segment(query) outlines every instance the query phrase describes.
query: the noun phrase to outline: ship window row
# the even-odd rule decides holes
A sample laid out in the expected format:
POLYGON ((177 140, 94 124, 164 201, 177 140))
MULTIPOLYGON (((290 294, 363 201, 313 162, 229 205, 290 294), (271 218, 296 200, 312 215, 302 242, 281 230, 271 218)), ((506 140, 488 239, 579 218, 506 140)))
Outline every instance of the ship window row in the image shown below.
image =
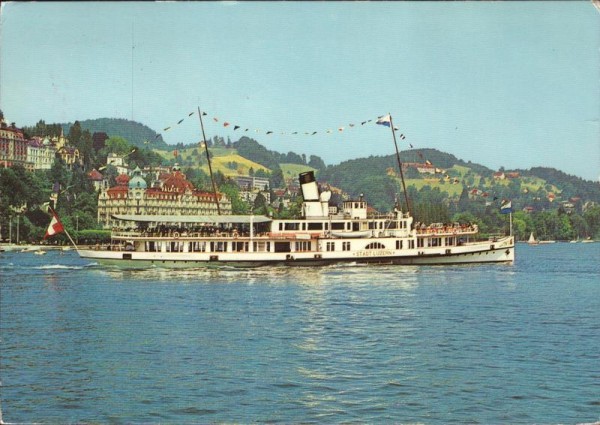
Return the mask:
MULTIPOLYGON (((144 246, 145 252, 174 252, 228 252, 228 242, 209 242, 203 241, 189 242, 175 241, 167 242, 147 241, 144 246)), ((249 252, 249 242, 245 241, 243 242, 231 242, 231 252, 249 252)), ((271 252, 271 242, 253 242, 253 252, 271 252)), ((301 242, 307 245, 300 247, 305 251, 310 251, 310 242, 301 242)))
POLYGON ((418 238, 417 243, 417 248, 429 247, 433 247, 452 246, 456 245, 456 237, 448 237, 444 238, 438 237, 432 237, 430 238, 418 238))
MULTIPOLYGON (((279 231, 316 231, 329 230, 330 222, 279 222, 279 231)), ((382 221, 373 221, 368 223, 368 229, 372 230, 395 229, 405 229, 408 227, 406 221, 392 221, 388 222, 382 221)), ((354 223, 347 221, 335 222, 331 222, 331 230, 357 230, 359 223, 354 223), (355 224, 356 228, 353 229, 353 224, 355 224)))
POLYGON ((415 244, 414 240, 410 239, 406 241, 408 243, 407 244, 403 243, 406 242, 403 240, 397 240, 396 243, 396 248, 397 250, 408 249, 414 249, 415 245, 415 244))

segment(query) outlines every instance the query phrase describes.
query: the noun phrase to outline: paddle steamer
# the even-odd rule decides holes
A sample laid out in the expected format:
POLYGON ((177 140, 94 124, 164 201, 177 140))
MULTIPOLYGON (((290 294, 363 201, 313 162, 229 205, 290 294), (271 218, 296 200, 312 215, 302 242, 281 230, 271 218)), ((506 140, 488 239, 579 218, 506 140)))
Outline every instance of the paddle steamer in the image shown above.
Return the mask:
MULTIPOLYGON (((393 212, 385 215, 369 214, 366 201, 362 198, 343 202, 341 212, 331 213, 329 206, 331 192, 327 190, 320 192, 313 171, 301 173, 299 177, 303 200, 301 219, 275 219, 265 216, 221 215, 207 144, 204 143, 218 215, 205 216, 113 215, 122 225, 111 233, 111 244, 93 249, 77 249, 80 256, 100 263, 129 267, 202 267, 223 266, 250 267, 272 265, 297 266, 319 266, 342 263, 417 265, 474 263, 513 262, 515 245, 513 235, 485 241, 477 241, 478 229, 476 225, 444 224, 423 225, 414 223, 410 211, 404 212, 397 204, 393 212)), ((377 123, 391 128, 407 209, 409 203, 391 114, 380 118, 377 123)), ((197 108, 204 141, 206 140, 201 111, 197 108)))
POLYGON ((299 175, 303 199, 302 208, 303 216, 298 219, 276 219, 256 215, 170 216, 118 215, 112 216, 123 225, 112 232, 110 245, 78 250, 80 256, 105 264, 128 267, 186 267, 223 266, 246 267, 273 265, 298 266, 319 266, 346 262, 372 264, 418 265, 505 262, 514 262, 514 240, 512 236, 477 242, 478 227, 473 224, 435 224, 427 226, 413 223, 413 218, 396 207, 391 214, 369 214, 366 201, 362 198, 343 202, 341 212, 330 214, 329 201, 332 192, 325 190, 320 192, 312 171, 299 175))

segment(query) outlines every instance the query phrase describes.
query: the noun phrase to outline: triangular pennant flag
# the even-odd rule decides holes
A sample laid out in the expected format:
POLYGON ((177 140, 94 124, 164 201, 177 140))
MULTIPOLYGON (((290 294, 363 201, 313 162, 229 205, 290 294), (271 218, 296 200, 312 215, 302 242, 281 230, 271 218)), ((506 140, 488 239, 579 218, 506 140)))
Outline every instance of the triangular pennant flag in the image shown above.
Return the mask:
POLYGON ((234 126, 234 131, 240 128, 240 126, 236 126, 238 125, 234 126))
POLYGON ((272 131, 267 131, 268 132, 265 134, 269 135, 267 134, 271 134, 274 132, 272 131))
POLYGON ((311 134, 313 135, 317 134, 317 131, 316 131, 311 134))
POLYGON ((214 117, 213 120, 216 122, 220 121, 217 119, 219 118, 214 117))
POLYGON ((163 129, 163 131, 167 131, 171 128, 169 127, 167 127, 163 129))
POLYGON ((188 117, 192 116, 194 113, 195 112, 192 112, 188 114, 188 117))
POLYGON ((225 127, 229 126, 231 124, 227 122, 224 122, 223 125, 225 127))
POLYGON ((177 124, 181 124, 182 121, 183 123, 184 119, 180 119, 182 120, 179 120, 177 124))
POLYGON ((207 116, 207 114, 208 113, 204 112, 203 111, 202 116, 207 116))

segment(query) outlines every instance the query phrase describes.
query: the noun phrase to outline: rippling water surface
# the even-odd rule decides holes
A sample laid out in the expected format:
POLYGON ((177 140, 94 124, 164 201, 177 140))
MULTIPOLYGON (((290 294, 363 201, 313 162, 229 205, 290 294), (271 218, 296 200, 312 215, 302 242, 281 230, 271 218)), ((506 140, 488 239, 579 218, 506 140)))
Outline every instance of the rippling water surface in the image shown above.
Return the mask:
POLYGON ((309 269, 264 268, 253 270, 122 271, 103 268, 78 258, 74 252, 50 252, 44 256, 22 253, 0 253, 0 404, 5 422, 182 423, 232 422, 321 423, 577 423, 600 421, 600 244, 559 244, 534 247, 518 245, 515 265, 410 267, 350 266, 309 269))

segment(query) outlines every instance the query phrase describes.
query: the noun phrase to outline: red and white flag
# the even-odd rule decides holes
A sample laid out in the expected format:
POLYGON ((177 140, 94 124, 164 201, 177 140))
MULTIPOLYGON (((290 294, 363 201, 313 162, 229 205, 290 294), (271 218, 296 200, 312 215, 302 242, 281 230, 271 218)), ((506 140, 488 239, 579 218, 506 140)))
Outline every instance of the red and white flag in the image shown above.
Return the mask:
POLYGON ((64 228, 58 217, 54 211, 52 211, 53 217, 51 221, 44 237, 44 239, 49 238, 47 237, 53 236, 64 231, 64 228))

